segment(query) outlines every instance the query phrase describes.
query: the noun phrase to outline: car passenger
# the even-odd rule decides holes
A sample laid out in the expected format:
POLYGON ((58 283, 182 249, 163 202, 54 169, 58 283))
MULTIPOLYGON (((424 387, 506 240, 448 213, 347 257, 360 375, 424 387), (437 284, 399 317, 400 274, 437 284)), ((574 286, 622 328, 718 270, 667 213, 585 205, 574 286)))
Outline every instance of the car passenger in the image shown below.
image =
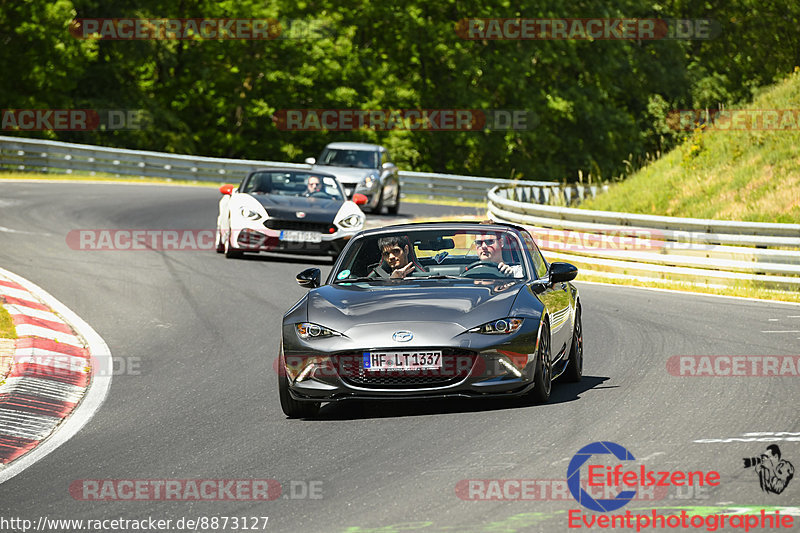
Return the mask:
POLYGON ((509 265, 503 262, 503 239, 500 235, 484 234, 476 237, 474 241, 479 260, 489 262, 497 263, 497 268, 503 273, 518 278, 523 277, 523 272, 522 265, 518 264, 514 265, 509 265))
POLYGON ((382 260, 380 264, 373 268, 367 277, 374 278, 390 278, 401 279, 411 274, 416 268, 419 273, 423 271, 422 267, 417 264, 413 256, 413 251, 407 238, 403 236, 391 236, 382 238, 378 240, 378 246, 381 252, 382 260))

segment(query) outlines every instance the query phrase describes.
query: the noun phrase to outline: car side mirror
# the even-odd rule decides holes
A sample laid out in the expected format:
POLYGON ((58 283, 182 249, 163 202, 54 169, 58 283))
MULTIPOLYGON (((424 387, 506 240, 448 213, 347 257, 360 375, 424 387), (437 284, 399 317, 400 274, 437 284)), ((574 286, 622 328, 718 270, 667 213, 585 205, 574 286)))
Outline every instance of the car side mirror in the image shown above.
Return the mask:
POLYGON ((368 199, 366 195, 359 193, 355 193, 352 198, 352 201, 357 205, 365 205, 368 201, 368 199))
POLYGON ((381 168, 384 170, 393 170, 397 166, 390 162, 386 162, 382 164, 381 168))
POLYGON ((296 279, 297 283, 301 286, 307 288, 315 288, 320 286, 321 272, 319 268, 309 268, 297 274, 296 279))
POLYGON ((312 157, 309 157, 305 159, 305 163, 310 165, 314 165, 316 163, 316 159, 312 157))
POLYGON ((550 282, 552 283, 567 282, 576 278, 578 271, 577 267, 571 264, 563 262, 555 262, 550 264, 548 273, 550 282))
POLYGON ((227 184, 220 186, 219 190, 221 194, 225 195, 229 195, 233 193, 232 192, 235 186, 231 184, 227 184))

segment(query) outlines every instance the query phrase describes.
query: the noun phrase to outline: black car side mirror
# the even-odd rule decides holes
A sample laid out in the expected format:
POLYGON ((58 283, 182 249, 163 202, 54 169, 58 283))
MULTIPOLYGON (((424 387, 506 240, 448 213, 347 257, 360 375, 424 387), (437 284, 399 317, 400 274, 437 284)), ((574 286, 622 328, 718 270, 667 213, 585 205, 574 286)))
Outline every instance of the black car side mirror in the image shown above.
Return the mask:
POLYGON ((319 268, 309 268, 297 274, 296 279, 297 283, 303 287, 308 288, 315 288, 320 286, 321 272, 319 268))
POLYGON ((567 282, 573 280, 577 276, 578 270, 574 265, 563 262, 555 262, 550 264, 548 275, 551 283, 567 282))

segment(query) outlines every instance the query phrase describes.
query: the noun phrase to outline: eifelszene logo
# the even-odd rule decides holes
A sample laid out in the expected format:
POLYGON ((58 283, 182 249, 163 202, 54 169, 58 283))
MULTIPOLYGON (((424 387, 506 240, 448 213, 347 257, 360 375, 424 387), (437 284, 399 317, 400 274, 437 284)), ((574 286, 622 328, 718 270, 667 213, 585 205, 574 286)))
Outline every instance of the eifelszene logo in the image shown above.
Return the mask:
POLYGON ((614 456, 619 462, 635 461, 633 454, 621 445, 608 441, 592 442, 580 449, 572 458, 567 468, 567 486, 574 499, 583 506, 593 511, 605 513, 619 509, 624 506, 637 495, 636 487, 703 486, 716 486, 720 484, 720 474, 715 471, 658 471, 648 470, 643 464, 626 471, 621 463, 612 467, 597 463, 606 458, 592 459, 596 456, 614 456), (581 468, 586 464, 587 482, 588 487, 605 487, 604 494, 609 490, 623 488, 628 490, 621 490, 612 498, 595 499, 590 493, 581 486, 581 468))
POLYGON ((769 493, 778 494, 782 493, 793 477, 794 468, 791 462, 781 459, 781 452, 779 446, 774 443, 766 447, 766 452, 759 457, 743 458, 744 468, 753 468, 758 476, 762 491, 769 493))

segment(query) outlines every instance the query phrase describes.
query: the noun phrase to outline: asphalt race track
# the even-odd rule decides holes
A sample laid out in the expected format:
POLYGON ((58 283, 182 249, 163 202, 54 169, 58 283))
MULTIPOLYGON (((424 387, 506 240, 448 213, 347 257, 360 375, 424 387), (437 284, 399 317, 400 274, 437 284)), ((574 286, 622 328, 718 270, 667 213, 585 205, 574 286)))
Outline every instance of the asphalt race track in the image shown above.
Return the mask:
MULTIPOLYGON (((797 411, 800 377, 681 377, 668 374, 666 360, 675 355, 799 355, 800 307, 795 306, 581 283, 586 351, 583 383, 555 385, 551 404, 527 407, 511 401, 457 401, 326 405, 316 420, 287 420, 280 410, 274 366, 281 316, 305 291, 294 282, 296 272, 317 264, 326 276, 331 260, 261 255, 233 261, 211 251, 91 251, 70 249, 65 236, 74 229, 214 229, 219 194, 215 189, 113 184, 0 182, 0 266, 39 284, 93 326, 122 364, 103 407, 74 438, 0 487, 2 516, 89 519, 128 518, 270 517, 266 531, 378 532, 414 531, 567 531, 567 510, 582 509, 572 497, 549 493, 537 501, 463 501, 455 490, 461 480, 513 479, 564 480, 570 458, 584 445, 605 439, 626 447, 651 470, 717 470, 722 484, 704 491, 670 492, 657 501, 634 501, 621 510, 690 506, 797 506, 800 502, 800 478, 779 495, 762 493, 754 470, 742 467, 742 458, 760 455, 768 443, 779 443, 784 457, 800 467, 800 441, 784 434, 760 441, 742 436, 753 432, 800 433, 797 411), (276 479, 284 486, 284 497, 268 502, 230 501, 78 501, 69 494, 70 483, 84 479, 253 479, 276 479), (733 438, 732 442, 693 442, 699 440, 733 438), (313 486, 314 500, 304 493, 313 486)), ((400 217, 465 212, 459 208, 404 203, 400 217)))

